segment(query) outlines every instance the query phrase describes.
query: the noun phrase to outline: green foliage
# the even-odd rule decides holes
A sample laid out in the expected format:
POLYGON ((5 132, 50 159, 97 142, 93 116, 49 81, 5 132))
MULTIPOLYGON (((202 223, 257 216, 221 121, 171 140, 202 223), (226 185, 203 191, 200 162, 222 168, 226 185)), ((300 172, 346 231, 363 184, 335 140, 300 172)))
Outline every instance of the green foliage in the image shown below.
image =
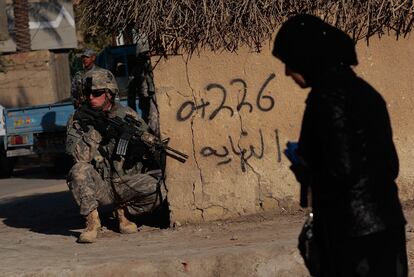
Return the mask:
POLYGON ((93 34, 88 32, 84 32, 84 40, 83 42, 84 48, 89 48, 94 50, 98 52, 107 46, 112 44, 112 36, 104 33, 97 34, 93 34))
POLYGON ((73 78, 77 72, 82 70, 83 68, 82 62, 79 56, 78 55, 78 51, 72 50, 69 53, 69 61, 71 78, 73 78))
MULTIPOLYGON (((112 34, 109 32, 96 32, 92 30, 82 23, 80 19, 81 13, 84 8, 82 4, 74 4, 74 8, 76 27, 79 38, 78 37, 79 43, 79 48, 83 49, 87 48, 92 49, 98 52, 105 48, 107 46, 112 44, 112 34)), ((76 60, 76 56, 73 56, 71 60, 71 63, 73 58, 73 62, 78 63, 76 60)), ((77 50, 80 51, 82 50, 77 50)))

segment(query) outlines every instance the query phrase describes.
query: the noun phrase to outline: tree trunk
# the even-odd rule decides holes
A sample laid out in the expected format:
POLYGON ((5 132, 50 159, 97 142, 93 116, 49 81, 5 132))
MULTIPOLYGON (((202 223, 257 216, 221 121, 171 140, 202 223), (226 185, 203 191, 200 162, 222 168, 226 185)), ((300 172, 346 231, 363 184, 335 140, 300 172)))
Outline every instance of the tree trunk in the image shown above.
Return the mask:
POLYGON ((15 33, 15 37, 16 41, 17 51, 22 52, 26 52, 31 50, 31 40, 29 26, 29 9, 28 0, 13 0, 14 13, 15 33))
POLYGON ((6 11, 6 1, 4 0, 0 0, 0 41, 4 41, 8 39, 8 25, 6 11))

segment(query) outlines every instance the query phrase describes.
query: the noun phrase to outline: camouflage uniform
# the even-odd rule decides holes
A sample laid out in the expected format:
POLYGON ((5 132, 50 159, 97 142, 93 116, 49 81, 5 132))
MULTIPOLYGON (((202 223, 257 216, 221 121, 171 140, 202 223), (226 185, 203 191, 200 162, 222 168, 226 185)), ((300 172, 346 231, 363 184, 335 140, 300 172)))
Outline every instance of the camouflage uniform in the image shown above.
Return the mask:
POLYGON ((139 102, 139 107, 141 111, 143 119, 156 134, 159 134, 159 116, 158 108, 156 103, 156 99, 153 72, 150 58, 145 54, 139 54, 137 57, 137 64, 134 68, 132 73, 134 77, 131 81, 128 86, 128 106, 136 111, 136 99, 138 96, 139 102))
MULTIPOLYGON (((68 122, 66 151, 73 156, 76 163, 68 174, 67 183, 77 203, 80 207, 80 213, 86 216, 100 205, 111 205, 122 206, 126 208, 130 214, 135 215, 151 211, 160 205, 165 198, 166 193, 160 168, 148 165, 154 162, 143 155, 136 155, 136 152, 128 150, 125 157, 121 158, 115 154, 117 142, 113 139, 108 140, 90 125, 88 131, 83 130, 79 123, 75 119, 68 122)), ((124 107, 116 101, 112 107, 108 116, 116 116, 124 118, 127 113, 142 121, 132 109, 124 107)))

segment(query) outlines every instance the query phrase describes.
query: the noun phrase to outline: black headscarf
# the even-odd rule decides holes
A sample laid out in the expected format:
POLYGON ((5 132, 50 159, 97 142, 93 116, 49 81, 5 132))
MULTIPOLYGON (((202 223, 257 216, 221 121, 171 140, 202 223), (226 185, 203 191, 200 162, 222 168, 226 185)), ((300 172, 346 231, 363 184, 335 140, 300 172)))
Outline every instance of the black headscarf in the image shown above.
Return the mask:
POLYGON ((315 84, 328 70, 338 67, 347 67, 358 64, 354 43, 350 37, 342 31, 326 23, 317 17, 305 14, 301 14, 289 18, 281 27, 275 39, 274 46, 272 53, 294 71, 300 73, 311 86, 315 84))

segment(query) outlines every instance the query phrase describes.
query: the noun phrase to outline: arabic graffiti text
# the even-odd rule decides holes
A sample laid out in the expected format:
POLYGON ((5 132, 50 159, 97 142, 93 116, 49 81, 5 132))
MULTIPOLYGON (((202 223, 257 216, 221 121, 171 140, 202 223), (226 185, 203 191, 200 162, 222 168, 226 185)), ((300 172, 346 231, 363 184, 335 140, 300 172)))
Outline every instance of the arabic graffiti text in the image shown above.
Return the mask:
MULTIPOLYGON (((246 166, 249 165, 249 160, 253 158, 260 160, 264 157, 265 149, 265 141, 262 129, 259 129, 259 141, 256 146, 250 144, 248 148, 244 148, 234 141, 236 140, 230 136, 228 136, 228 140, 225 145, 217 146, 219 147, 205 146, 200 150, 200 154, 204 157, 214 157, 218 158, 217 166, 225 165, 232 162, 235 157, 240 161, 240 166, 242 171, 246 173, 246 166)), ((278 160, 279 163, 281 161, 280 152, 280 147, 279 142, 278 131, 276 128, 275 133, 275 141, 277 150, 278 160)), ((240 135, 240 139, 249 136, 248 132, 242 131, 240 135)))

